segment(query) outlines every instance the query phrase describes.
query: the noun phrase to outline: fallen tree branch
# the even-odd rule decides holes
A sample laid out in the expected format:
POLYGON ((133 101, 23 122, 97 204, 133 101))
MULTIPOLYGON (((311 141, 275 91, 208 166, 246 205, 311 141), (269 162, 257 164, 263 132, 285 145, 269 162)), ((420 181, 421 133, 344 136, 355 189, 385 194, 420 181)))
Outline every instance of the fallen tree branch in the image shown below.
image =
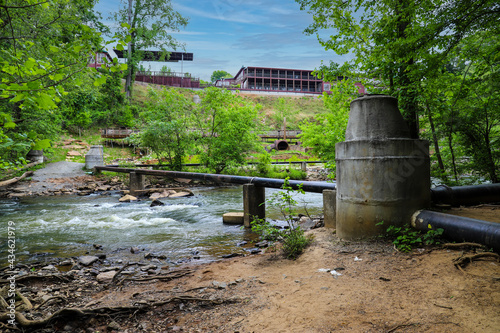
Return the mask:
POLYGON ((0 187, 5 187, 13 184, 33 174, 33 171, 28 171, 24 173, 19 177, 12 178, 12 179, 0 182, 0 187))
POLYGON ((454 260, 455 264, 454 262, 455 267, 459 269, 462 273, 476 277, 485 278, 491 278, 494 280, 500 280, 500 277, 489 276, 483 276, 467 272, 462 268, 464 267, 468 264, 472 262, 473 260, 481 258, 493 258, 497 260, 498 261, 500 261, 500 255, 499 255, 495 253, 485 252, 487 253, 481 253, 473 255, 461 257, 454 260))
POLYGON ((124 266, 120 268, 114 276, 110 283, 110 284, 114 284, 117 280, 119 275, 125 268, 138 264, 139 263, 129 263, 127 262, 124 266))

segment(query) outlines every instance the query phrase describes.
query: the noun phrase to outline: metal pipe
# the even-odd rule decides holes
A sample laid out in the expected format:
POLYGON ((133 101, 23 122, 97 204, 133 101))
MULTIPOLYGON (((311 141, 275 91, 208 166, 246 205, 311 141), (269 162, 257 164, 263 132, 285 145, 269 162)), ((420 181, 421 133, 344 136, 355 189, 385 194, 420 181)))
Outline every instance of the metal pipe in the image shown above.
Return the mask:
POLYGON ((445 185, 441 185, 431 189, 431 199, 433 203, 450 204, 454 206, 465 205, 474 205, 482 203, 487 203, 500 202, 500 183, 496 184, 490 184, 450 187, 445 185))
POLYGON ((435 230, 439 228, 444 229, 443 236, 451 240, 462 242, 462 241, 475 242, 483 244, 497 252, 500 252, 500 223, 491 222, 475 219, 436 212, 432 211, 422 210, 416 212, 412 217, 412 226, 417 229, 425 232, 431 229, 435 230))
MULTIPOLYGON (((323 161, 291 161, 287 162, 285 161, 283 162, 271 162, 270 164, 274 165, 278 165, 299 164, 306 163, 317 164, 323 164, 327 162, 323 161)), ((165 167, 169 165, 163 164, 136 164, 135 167, 165 167)), ((197 163, 184 163, 186 164, 182 164, 182 166, 188 166, 186 167, 195 166, 200 166, 203 164, 197 163)), ((256 165, 260 163, 256 162, 249 162, 245 164, 248 165, 256 165)), ((109 164, 105 166, 114 167, 120 167, 120 165, 116 164, 109 165, 109 164)))
MULTIPOLYGON (((254 184, 259 187, 280 188, 284 185, 284 179, 279 179, 255 177, 235 176, 231 175, 213 174, 186 172, 155 170, 150 170, 104 166, 96 166, 95 170, 125 173, 134 172, 138 174, 152 175, 161 177, 178 178, 195 179, 209 181, 214 181, 223 183, 244 184, 254 184)), ((292 188, 297 189, 299 184, 302 184, 303 191, 321 193, 324 189, 328 189, 332 190, 336 189, 336 183, 332 183, 313 181, 302 181, 290 180, 289 182, 292 188)))

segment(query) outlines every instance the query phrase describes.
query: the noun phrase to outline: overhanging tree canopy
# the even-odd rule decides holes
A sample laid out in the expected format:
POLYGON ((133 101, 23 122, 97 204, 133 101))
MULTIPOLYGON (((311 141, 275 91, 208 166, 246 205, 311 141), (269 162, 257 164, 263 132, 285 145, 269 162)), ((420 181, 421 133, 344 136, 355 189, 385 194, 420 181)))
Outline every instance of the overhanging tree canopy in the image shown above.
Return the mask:
POLYGON ((365 0, 296 0, 301 6, 301 10, 307 10, 314 16, 314 22, 304 31, 309 34, 317 34, 319 41, 326 49, 330 49, 341 55, 352 54, 354 58, 341 68, 344 74, 349 71, 377 80, 376 84, 390 94, 398 97, 400 107, 414 137, 418 137, 418 91, 420 82, 446 63, 448 54, 465 37, 481 30, 499 30, 500 4, 497 0, 383 0, 379 1, 365 0), (318 33, 324 29, 333 30, 334 34, 322 39, 318 33))
POLYGON ((188 19, 184 17, 178 12, 174 10, 170 0, 122 0, 121 2, 126 5, 120 8, 112 17, 120 26, 118 29, 118 34, 123 39, 129 42, 127 53, 127 61, 128 69, 125 90, 129 99, 131 96, 131 90, 133 78, 138 67, 139 62, 143 59, 143 50, 157 49, 163 53, 163 58, 168 57, 168 50, 176 50, 181 44, 171 35, 171 31, 179 31, 179 29, 187 25, 188 19))

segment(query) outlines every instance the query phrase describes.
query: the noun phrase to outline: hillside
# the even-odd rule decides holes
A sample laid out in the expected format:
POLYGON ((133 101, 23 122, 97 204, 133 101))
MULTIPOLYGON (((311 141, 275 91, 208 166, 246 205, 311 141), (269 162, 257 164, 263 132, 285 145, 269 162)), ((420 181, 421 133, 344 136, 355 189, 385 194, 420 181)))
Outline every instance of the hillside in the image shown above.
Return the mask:
MULTIPOLYGON (((262 95, 239 92, 239 95, 253 102, 262 106, 261 113, 264 117, 263 123, 270 129, 281 129, 283 126, 283 116, 286 117, 287 129, 298 129, 300 122, 313 120, 314 115, 327 112, 321 95, 301 96, 296 96, 292 95, 288 96, 262 95)), ((151 87, 162 88, 161 86, 153 85, 149 85, 141 82, 134 85, 133 103, 142 106, 147 101, 148 97, 147 91, 151 87)), ((200 93, 191 89, 168 87, 174 89, 180 92, 184 95, 192 98, 200 93)))

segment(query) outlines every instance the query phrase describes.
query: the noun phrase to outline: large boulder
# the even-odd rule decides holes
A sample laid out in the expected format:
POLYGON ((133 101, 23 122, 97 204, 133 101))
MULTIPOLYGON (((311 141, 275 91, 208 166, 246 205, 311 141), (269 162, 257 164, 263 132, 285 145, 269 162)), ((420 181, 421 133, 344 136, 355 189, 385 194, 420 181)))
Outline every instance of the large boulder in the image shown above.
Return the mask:
POLYGON ((131 195, 128 194, 119 199, 120 202, 127 202, 135 201, 139 200, 135 197, 131 195))

